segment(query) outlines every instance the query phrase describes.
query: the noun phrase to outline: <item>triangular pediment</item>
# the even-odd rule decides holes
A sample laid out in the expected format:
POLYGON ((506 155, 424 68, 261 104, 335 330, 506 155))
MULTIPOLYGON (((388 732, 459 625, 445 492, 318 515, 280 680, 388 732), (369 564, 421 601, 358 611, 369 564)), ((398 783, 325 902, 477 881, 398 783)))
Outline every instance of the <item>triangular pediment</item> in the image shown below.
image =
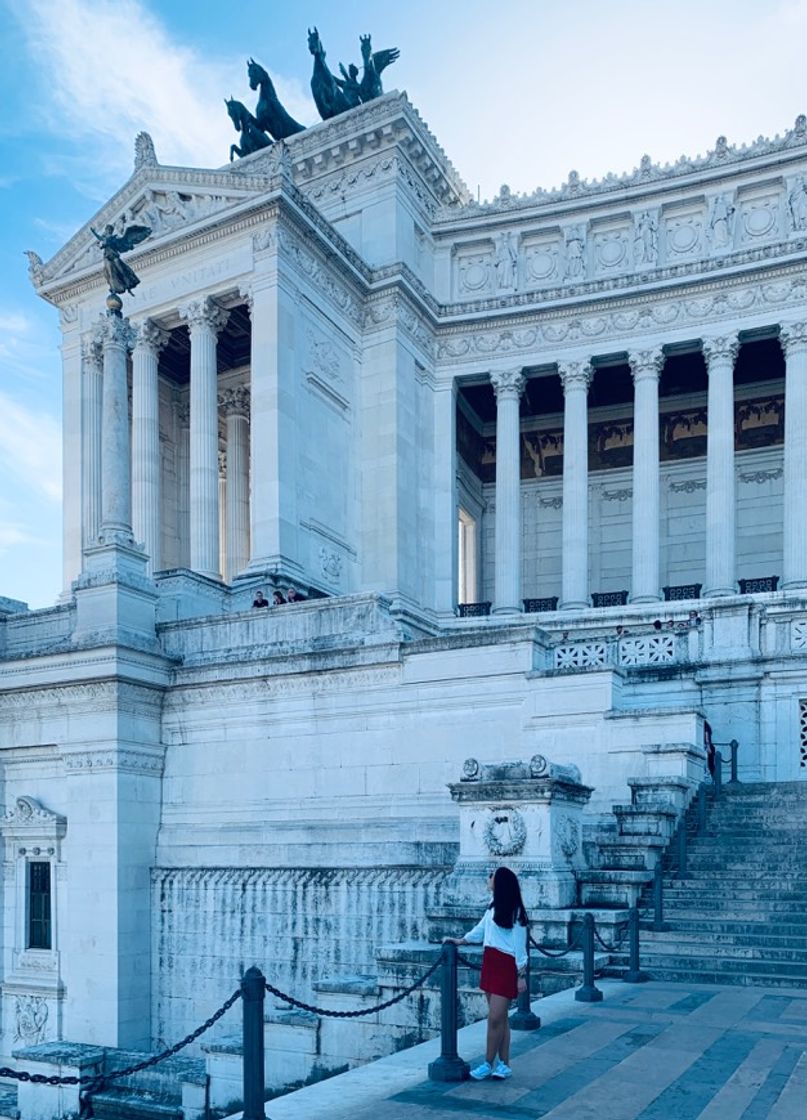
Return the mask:
POLYGON ((35 254, 29 254, 31 280, 38 289, 47 288, 53 283, 69 281, 101 269, 102 257, 100 246, 91 229, 100 230, 109 223, 118 234, 131 224, 148 226, 153 232, 132 255, 133 259, 161 243, 203 227, 212 220, 249 202, 266 188, 265 184, 236 179, 225 171, 206 171, 158 166, 140 168, 119 192, 85 224, 50 261, 41 263, 35 254))

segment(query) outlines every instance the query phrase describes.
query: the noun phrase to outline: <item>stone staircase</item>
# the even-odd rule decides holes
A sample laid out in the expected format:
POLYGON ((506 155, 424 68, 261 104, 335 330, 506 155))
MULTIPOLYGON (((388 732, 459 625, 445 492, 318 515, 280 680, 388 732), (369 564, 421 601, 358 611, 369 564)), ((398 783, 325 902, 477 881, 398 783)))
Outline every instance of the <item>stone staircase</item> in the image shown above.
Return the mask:
MULTIPOLYGON (((664 854, 664 932, 652 931, 652 891, 646 887, 640 902, 642 916, 641 965, 653 978, 677 981, 807 988, 807 783, 747 783, 725 788, 717 804, 710 793, 706 830, 696 835, 696 805, 691 805, 687 814, 688 850, 687 878, 678 877, 674 845, 664 854)), ((627 963, 627 954, 614 954, 605 973, 620 976, 627 963)))
MULTIPOLYGON (((155 1066, 114 1082, 107 1089, 93 1095, 92 1102, 93 1116, 100 1120, 191 1120, 206 1113, 206 1073, 204 1059, 187 1058, 174 1056, 155 1066)), ((126 1067, 149 1056, 132 1051, 109 1050, 105 1060, 105 1069, 109 1071, 126 1067)))

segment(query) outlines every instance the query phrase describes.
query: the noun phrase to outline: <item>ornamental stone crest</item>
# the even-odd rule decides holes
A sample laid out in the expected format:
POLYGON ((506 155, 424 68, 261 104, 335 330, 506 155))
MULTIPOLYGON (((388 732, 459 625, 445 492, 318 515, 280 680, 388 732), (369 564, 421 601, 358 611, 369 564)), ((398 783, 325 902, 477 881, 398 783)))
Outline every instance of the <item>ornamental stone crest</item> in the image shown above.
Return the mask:
POLYGON ((49 1014, 48 1005, 44 997, 30 995, 16 996, 15 1007, 15 1042, 22 1042, 27 1045, 35 1045, 41 1043, 45 1040, 45 1032, 49 1014))

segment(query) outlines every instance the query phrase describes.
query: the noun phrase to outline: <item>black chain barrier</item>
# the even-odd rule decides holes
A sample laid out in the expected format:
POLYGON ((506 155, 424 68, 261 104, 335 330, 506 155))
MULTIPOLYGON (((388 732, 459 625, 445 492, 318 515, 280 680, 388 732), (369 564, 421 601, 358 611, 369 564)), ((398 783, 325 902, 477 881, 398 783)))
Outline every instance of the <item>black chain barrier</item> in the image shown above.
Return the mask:
POLYGON ((619 951, 622 942, 619 939, 615 945, 608 945, 603 939, 599 933, 595 924, 594 931, 595 937, 605 952, 611 953, 615 953, 619 951))
POLYGON ((7 1067, 0 1067, 0 1078, 5 1079, 14 1079, 23 1082, 29 1082, 35 1084, 44 1084, 53 1086, 64 1085, 74 1085, 79 1084, 79 1078, 76 1076, 70 1076, 60 1077, 56 1075, 46 1075, 33 1073, 23 1070, 19 1071, 13 1070, 7 1067))
POLYGON ((349 1011, 341 1011, 323 1008, 303 1002, 281 991, 265 980, 266 991, 282 1001, 296 1008, 321 1016, 346 1019, 359 1017, 379 1012, 388 1008, 400 1002, 419 988, 430 978, 442 963, 442 952, 426 972, 407 988, 395 996, 371 1008, 349 1011))
POLYGON ((468 968, 477 971, 481 971, 482 965, 479 963, 474 962, 458 953, 457 958, 458 962, 468 968))
POLYGON ((558 959, 564 957, 574 950, 580 947, 580 941, 582 929, 578 929, 571 943, 564 950, 550 950, 543 947, 533 938, 532 934, 529 935, 529 942, 531 946, 537 950, 544 956, 550 959, 558 959))
MULTIPOLYGON (((179 1042, 156 1055, 125 1068, 97 1076, 86 1082, 82 1082, 83 1087, 80 1096, 80 1117, 92 1117, 90 1096, 101 1091, 111 1082, 142 1071, 155 1065, 174 1055, 192 1043, 208 1030, 241 998, 242 992, 239 988, 201 1025, 179 1042)), ((79 1078, 46 1078, 40 1075, 17 1075, 18 1079, 53 1084, 79 1084, 79 1078)), ((4 1073, 0 1069, 0 1077, 4 1073)))

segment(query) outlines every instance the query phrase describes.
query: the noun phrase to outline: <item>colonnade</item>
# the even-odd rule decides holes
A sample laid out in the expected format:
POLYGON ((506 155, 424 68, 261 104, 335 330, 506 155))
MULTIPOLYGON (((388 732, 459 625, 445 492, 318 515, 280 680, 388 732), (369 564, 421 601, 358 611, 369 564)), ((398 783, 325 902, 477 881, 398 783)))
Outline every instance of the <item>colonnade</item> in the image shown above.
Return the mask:
MULTIPOLYGON (((149 574, 161 569, 162 512, 158 358, 170 335, 149 318, 133 326, 116 315, 107 316, 83 346, 82 429, 82 516, 84 549, 115 538, 120 543, 137 543, 147 553, 149 574), (131 425, 129 415, 126 355, 132 353, 131 425)), ((209 297, 184 306, 179 312, 189 325, 191 342, 187 474, 189 567, 204 576, 231 579, 248 565, 250 551, 249 421, 250 391, 246 385, 218 390, 217 339, 230 313, 209 297), (223 534, 226 571, 221 571, 219 411, 224 413, 226 439, 223 534)))
MULTIPOLYGON (((706 490, 706 571, 703 596, 722 596, 736 593, 735 550, 736 509, 735 478, 734 364, 740 344, 736 333, 703 338, 702 348, 708 374, 708 420, 706 490)), ((660 600, 659 378, 665 360, 661 345, 628 352, 634 387, 633 500, 631 602, 644 603, 660 600)), ((564 442, 562 492, 562 590, 559 609, 582 609, 589 604, 588 569, 588 392, 594 368, 589 360, 579 359, 557 363, 564 394, 564 442)), ((497 404, 496 432, 494 613, 505 614, 521 611, 520 439, 519 400, 525 384, 522 368, 490 373, 497 404)), ((786 361, 784 465, 784 532, 782 588, 807 587, 807 519, 803 505, 807 487, 807 323, 783 323, 779 334, 786 361)))

